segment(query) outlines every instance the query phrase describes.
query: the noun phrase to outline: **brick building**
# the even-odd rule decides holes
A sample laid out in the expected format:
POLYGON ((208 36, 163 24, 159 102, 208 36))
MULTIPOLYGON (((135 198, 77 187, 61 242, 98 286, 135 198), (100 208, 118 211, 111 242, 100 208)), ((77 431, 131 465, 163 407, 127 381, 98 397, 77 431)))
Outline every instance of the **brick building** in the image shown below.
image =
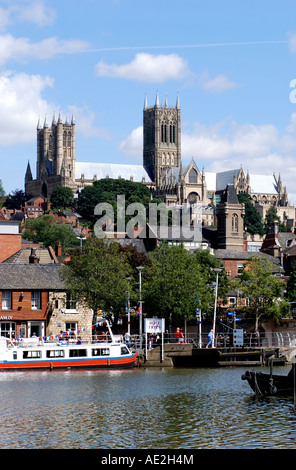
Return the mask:
POLYGON ((0 263, 0 335, 12 338, 30 337, 34 334, 39 337, 56 336, 62 331, 74 331, 82 336, 82 339, 87 339, 91 336, 92 318, 92 310, 81 306, 69 299, 60 277, 60 271, 62 267, 60 264, 21 263, 0 263))
POLYGON ((0 263, 7 258, 15 253, 21 249, 22 244, 21 240, 22 236, 19 232, 19 222, 12 220, 0 220, 0 263))

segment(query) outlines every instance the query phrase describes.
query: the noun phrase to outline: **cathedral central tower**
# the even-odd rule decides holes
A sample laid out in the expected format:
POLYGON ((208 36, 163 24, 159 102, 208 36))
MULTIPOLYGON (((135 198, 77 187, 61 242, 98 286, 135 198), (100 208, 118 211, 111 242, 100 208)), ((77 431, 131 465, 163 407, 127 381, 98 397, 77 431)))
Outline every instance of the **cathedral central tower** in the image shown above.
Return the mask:
POLYGON ((155 183, 156 189, 164 184, 166 179, 168 170, 175 168, 179 168, 181 163, 181 114, 179 102, 179 95, 175 107, 169 107, 166 98, 164 107, 159 105, 159 98, 157 93, 155 105, 148 108, 146 96, 144 105, 143 116, 143 165, 152 181, 155 183))

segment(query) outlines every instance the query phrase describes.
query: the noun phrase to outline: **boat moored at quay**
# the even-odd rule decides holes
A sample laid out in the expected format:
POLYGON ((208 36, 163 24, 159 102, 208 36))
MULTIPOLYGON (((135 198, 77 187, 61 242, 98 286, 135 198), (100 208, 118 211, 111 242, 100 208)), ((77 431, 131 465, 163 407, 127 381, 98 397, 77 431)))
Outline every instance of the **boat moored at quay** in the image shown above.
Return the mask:
POLYGON ((114 342, 102 342, 87 344, 74 344, 62 342, 51 342, 47 343, 34 338, 20 341, 18 345, 13 344, 10 340, 4 337, 0 337, 0 371, 69 369, 69 368, 90 369, 112 368, 120 369, 133 367, 137 358, 137 354, 130 351, 126 344, 114 342))
POLYGON ((106 368, 121 369, 132 368, 135 364, 137 357, 137 353, 133 353, 125 343, 117 341, 113 334, 107 319, 104 322, 110 332, 106 340, 90 343, 82 343, 79 339, 75 344, 67 341, 44 341, 45 338, 24 338, 14 343, 10 338, 0 337, 0 371, 35 370, 72 369, 99 369, 106 368))

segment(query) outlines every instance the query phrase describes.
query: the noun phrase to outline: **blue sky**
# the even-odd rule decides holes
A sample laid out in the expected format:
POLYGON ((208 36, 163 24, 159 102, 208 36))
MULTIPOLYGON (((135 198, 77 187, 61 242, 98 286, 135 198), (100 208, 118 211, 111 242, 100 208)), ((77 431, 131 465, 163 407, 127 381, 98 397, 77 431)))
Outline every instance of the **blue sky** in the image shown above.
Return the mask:
POLYGON ((194 157, 199 168, 208 171, 218 171, 241 167, 255 174, 280 174, 292 203, 296 204, 296 106, 291 81, 296 79, 296 2, 291 0, 274 1, 190 0, 151 0, 147 2, 135 0, 0 0, 0 138, 1 178, 6 192, 24 188, 24 176, 28 160, 35 178, 36 152, 36 127, 38 119, 51 121, 54 113, 61 113, 64 119, 74 113, 76 121, 76 161, 142 164, 142 117, 145 94, 149 105, 154 105, 157 89, 163 105, 167 94, 168 105, 174 106, 179 91, 182 121, 182 158, 184 163, 194 157))

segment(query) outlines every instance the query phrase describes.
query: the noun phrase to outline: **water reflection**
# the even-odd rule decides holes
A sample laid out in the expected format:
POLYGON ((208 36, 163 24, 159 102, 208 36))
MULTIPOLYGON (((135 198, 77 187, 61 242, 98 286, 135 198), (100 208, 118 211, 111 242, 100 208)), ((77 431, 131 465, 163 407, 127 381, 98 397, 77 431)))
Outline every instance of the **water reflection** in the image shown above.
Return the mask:
MULTIPOLYGON (((288 399, 272 398, 257 399, 240 375, 245 371, 239 368, 216 369, 139 369, 127 371, 90 371, 2 373, 0 379, 2 398, 0 406, 1 415, 0 448, 56 448, 129 449, 133 448, 152 449, 247 448, 295 448, 296 426, 296 415, 293 401, 288 399)), ((280 372, 287 373, 286 368, 278 368, 280 372)))

